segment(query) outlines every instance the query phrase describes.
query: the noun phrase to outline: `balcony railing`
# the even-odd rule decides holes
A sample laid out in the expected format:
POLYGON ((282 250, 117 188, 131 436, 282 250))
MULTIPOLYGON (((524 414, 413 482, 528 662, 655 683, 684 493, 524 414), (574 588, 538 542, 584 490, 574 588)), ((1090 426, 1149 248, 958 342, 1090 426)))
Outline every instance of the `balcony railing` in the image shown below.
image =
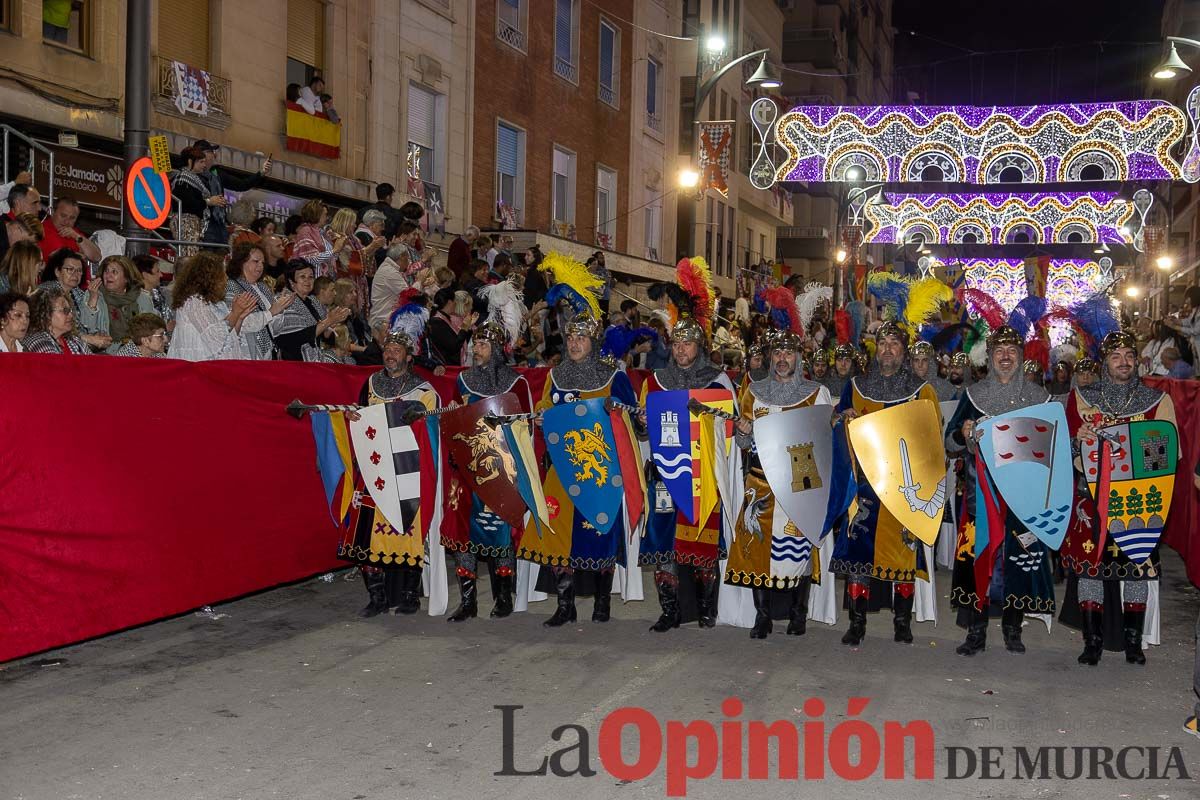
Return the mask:
POLYGON ((161 113, 223 130, 231 123, 231 82, 227 79, 199 69, 164 58, 156 58, 157 79, 152 100, 153 108, 161 113))
POLYGON ((600 83, 598 95, 601 101, 617 109, 617 95, 614 88, 605 86, 600 83))
POLYGON ((554 73, 565 80, 577 84, 578 80, 578 66, 560 57, 556 56, 554 64, 554 73))
POLYGON ((664 127, 662 117, 659 113, 646 112, 646 127, 661 134, 664 127))
POLYGON ((525 33, 510 23, 500 18, 497 18, 497 37, 510 46, 522 52, 526 52, 526 38, 525 33))

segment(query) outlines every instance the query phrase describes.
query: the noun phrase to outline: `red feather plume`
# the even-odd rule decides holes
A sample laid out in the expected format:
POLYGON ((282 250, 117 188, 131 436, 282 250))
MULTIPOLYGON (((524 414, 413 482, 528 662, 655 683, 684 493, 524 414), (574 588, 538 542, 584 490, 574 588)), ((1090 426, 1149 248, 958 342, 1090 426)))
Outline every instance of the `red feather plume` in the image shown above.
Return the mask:
POLYGON ((698 258, 683 258, 677 263, 676 273, 678 283, 692 299, 693 304, 692 315, 705 331, 712 332, 715 313, 715 296, 711 284, 711 274, 704 261, 698 258))
POLYGON ((840 309, 835 312, 835 329, 838 343, 851 343, 853 339, 852 332, 852 320, 850 314, 844 309, 840 309))
POLYGON ((771 316, 776 319, 778 315, 786 315, 789 330, 798 334, 803 334, 801 322, 795 306, 795 294, 783 285, 764 291, 764 299, 774 312, 771 316))
POLYGON ((1027 341, 1024 347, 1024 360, 1037 362, 1044 374, 1048 369, 1050 352, 1048 339, 1039 335, 1027 341))
POLYGON ((981 290, 963 287, 956 292, 957 299, 968 306, 976 315, 983 319, 989 328, 994 331, 1006 323, 1008 315, 999 302, 981 290))

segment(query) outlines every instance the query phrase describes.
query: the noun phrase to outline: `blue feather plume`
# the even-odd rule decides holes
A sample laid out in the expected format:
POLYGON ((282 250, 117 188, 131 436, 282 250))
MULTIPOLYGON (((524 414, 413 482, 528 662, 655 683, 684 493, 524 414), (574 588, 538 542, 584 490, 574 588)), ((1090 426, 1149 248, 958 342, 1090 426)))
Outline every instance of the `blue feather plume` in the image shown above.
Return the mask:
POLYGON ((856 344, 861 342, 862 335, 866 325, 867 311, 866 305, 861 301, 855 300, 847 304, 846 309, 850 317, 852 325, 852 341, 848 344, 856 344))
POLYGON ((654 329, 647 327, 633 329, 626 325, 612 325, 606 329, 601 347, 601 355, 620 359, 624 358, 637 340, 644 337, 656 342, 658 338, 657 333, 654 329))
POLYGON ((1008 322, 1009 326, 1019 333, 1023 339, 1027 339, 1039 320, 1046 314, 1048 303, 1044 297, 1028 296, 1018 302, 1010 316, 1008 322))
POLYGON ((583 313, 590 313, 590 305, 583 296, 566 283, 557 283, 547 291, 546 298, 547 305, 552 308, 562 300, 566 300, 576 314, 583 313))
POLYGON ((1110 298, 1103 292, 1098 292, 1087 299, 1070 307, 1069 310, 1079 330, 1087 341, 1083 343, 1091 356, 1098 357, 1099 344, 1106 335, 1119 329, 1119 322, 1113 309, 1110 298))
POLYGON ((885 317, 896 321, 903 322, 911 284, 891 273, 876 273, 868 277, 867 287, 870 294, 874 297, 882 307, 889 310, 889 315, 885 317))

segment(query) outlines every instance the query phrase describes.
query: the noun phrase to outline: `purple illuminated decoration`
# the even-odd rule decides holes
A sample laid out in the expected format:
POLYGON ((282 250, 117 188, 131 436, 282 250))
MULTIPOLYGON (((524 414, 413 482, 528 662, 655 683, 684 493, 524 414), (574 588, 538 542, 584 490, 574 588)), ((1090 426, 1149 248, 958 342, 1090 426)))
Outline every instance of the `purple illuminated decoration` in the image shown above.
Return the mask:
MULTIPOLYGON (((1014 258, 965 259, 961 264, 966 286, 984 291, 993 297, 1010 313, 1018 302, 1029 294, 1025 260, 1014 258)), ((1108 281, 1097 262, 1089 259, 1050 259, 1046 296, 1051 305, 1065 308, 1080 302, 1107 287, 1108 281)))
POLYGON ((1133 240, 1128 226, 1134 214, 1134 207, 1115 192, 1090 192, 966 193, 940 194, 906 194, 886 193, 882 204, 868 203, 863 210, 871 225, 864 240, 870 243, 922 242, 944 244, 1001 244, 1014 242, 1022 232, 1029 243, 1067 242, 1128 244, 1133 240))
POLYGON ((1179 179, 1180 167, 1168 151, 1184 136, 1187 124, 1183 111, 1163 101, 1148 100, 1107 103, 1000 107, 952 106, 799 106, 784 114, 776 124, 776 139, 788 156, 776 173, 776 181, 837 182, 850 180, 896 182, 944 181, 976 184, 1179 179))

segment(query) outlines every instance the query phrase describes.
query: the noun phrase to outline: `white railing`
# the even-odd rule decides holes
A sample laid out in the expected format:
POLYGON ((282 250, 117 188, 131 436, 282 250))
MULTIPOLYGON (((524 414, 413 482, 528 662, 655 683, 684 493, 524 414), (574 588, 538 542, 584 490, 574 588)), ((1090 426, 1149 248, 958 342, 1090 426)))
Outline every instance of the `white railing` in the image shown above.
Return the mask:
POLYGON ((600 84, 598 95, 601 101, 615 108, 617 107, 617 96, 614 89, 600 84))
POLYGON ((663 121, 661 115, 655 113, 647 112, 646 117, 646 126, 652 130, 662 133, 663 121))
POLYGON ((503 19, 497 18, 497 37, 510 46, 522 52, 526 51, 526 40, 525 33, 503 19))
POLYGON ((572 83, 578 83, 578 66, 560 57, 556 56, 554 64, 554 74, 572 83))

